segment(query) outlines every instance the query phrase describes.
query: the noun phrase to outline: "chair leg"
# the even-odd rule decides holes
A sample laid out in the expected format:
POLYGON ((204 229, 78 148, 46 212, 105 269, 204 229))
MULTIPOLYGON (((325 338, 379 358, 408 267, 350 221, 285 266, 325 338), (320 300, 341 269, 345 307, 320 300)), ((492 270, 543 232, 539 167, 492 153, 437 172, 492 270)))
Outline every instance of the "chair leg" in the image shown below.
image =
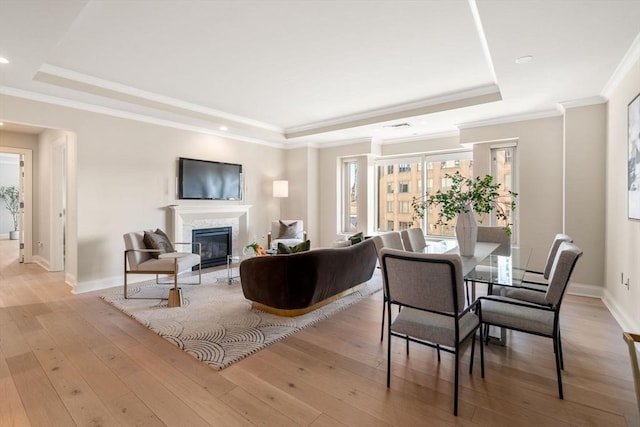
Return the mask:
POLYGON ((457 416, 458 410, 458 396, 459 374, 459 345, 456 345, 455 358, 454 391, 454 416, 457 416))
POLYGON ((564 370, 563 355, 561 339, 560 331, 558 327, 558 348, 560 359, 560 366, 562 370, 564 370))
POLYGON ((480 345, 481 365, 481 376, 483 379, 485 375, 484 364, 484 347, 483 338, 484 340, 482 325, 479 329, 480 337, 480 345))
POLYGON ((436 345, 437 355, 438 362, 440 363, 441 359, 441 354, 439 345, 440 344, 436 345))
POLYGON ((406 340, 406 353, 408 357, 409 354, 409 338, 407 335, 406 340))
POLYGON ((562 385, 561 366, 561 359, 559 347, 559 336, 554 336, 553 341, 554 349, 555 353, 556 365, 557 376, 558 386, 559 398, 563 400, 563 389, 562 385))
POLYGON ((386 300, 383 299, 383 309, 382 313, 381 332, 381 342, 383 341, 384 335, 385 316, 386 308, 386 300))
POLYGON ((475 351, 475 340, 476 342, 475 335, 475 331, 474 333, 471 337, 472 341, 471 346, 471 357, 470 361, 469 374, 472 374, 473 372, 474 359, 475 351))
POLYGON ((387 313, 388 317, 387 318, 388 323, 387 334, 387 388, 391 387, 390 386, 390 380, 391 358, 391 317, 390 313, 391 309, 389 306, 389 309, 387 313))

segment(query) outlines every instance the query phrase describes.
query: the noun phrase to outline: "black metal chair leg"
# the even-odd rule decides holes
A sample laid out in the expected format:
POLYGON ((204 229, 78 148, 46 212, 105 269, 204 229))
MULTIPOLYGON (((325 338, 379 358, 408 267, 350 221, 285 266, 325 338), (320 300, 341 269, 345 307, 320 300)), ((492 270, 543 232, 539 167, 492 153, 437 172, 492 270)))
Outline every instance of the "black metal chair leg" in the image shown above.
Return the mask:
POLYGON ((556 361, 556 366, 558 386, 559 396, 560 399, 563 399, 563 389, 562 385, 561 366, 561 360, 560 351, 558 347, 558 338, 560 337, 555 337, 553 338, 554 344, 555 355, 556 361))
POLYGON ((558 346, 560 358, 560 366, 563 371, 564 369, 563 354, 562 347, 560 331, 558 328, 558 346))
POLYGON ((455 363, 454 396, 454 416, 457 416, 458 410, 458 396, 459 374, 459 345, 456 346, 455 359, 455 363))
POLYGON ((382 323, 381 328, 381 342, 383 341, 384 337, 384 330, 385 320, 386 306, 386 302, 387 301, 383 300, 382 323))
POLYGON ((473 373, 473 369, 475 350, 475 331, 474 333, 471 337, 472 341, 471 348, 471 357, 469 370, 469 374, 471 374, 473 373))

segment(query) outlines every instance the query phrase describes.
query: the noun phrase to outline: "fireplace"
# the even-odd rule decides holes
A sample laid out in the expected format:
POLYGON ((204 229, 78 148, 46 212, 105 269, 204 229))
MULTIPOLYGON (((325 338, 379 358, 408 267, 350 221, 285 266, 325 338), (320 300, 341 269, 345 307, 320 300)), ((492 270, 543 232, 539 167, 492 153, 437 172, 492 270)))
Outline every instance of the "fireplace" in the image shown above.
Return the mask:
POLYGON ((214 228, 192 229, 192 242, 197 242, 201 243, 201 267, 204 268, 227 264, 227 256, 232 254, 232 227, 216 227, 214 228))

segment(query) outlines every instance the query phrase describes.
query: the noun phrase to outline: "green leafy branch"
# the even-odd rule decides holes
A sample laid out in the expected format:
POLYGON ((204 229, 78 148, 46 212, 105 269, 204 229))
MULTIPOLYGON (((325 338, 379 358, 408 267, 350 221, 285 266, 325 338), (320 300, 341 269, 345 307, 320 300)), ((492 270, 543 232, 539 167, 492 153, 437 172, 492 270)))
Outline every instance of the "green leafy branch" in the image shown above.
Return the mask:
POLYGON ((446 191, 438 190, 433 194, 427 194, 421 198, 413 197, 411 204, 413 211, 413 221, 424 218, 428 208, 432 206, 441 206, 436 225, 445 225, 463 212, 468 212, 472 209, 479 214, 488 214, 493 210, 498 219, 506 221, 505 232, 511 236, 511 223, 505 211, 506 205, 513 211, 516 207, 515 199, 518 194, 507 189, 506 195, 500 195, 500 184, 493 181, 493 177, 487 174, 484 178, 477 177, 473 179, 464 177, 457 171, 453 174, 445 174, 445 177, 451 181, 451 185, 446 191), (511 201, 506 201, 507 193, 511 201))

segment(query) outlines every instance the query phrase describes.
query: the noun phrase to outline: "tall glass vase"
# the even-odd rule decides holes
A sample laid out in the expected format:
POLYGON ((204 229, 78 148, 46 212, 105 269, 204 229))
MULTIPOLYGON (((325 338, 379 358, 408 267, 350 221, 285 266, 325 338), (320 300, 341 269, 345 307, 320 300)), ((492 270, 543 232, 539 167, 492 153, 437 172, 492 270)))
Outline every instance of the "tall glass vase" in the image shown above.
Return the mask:
POLYGON ((477 223, 474 214, 473 209, 469 207, 467 212, 462 212, 458 214, 455 230, 459 249, 459 254, 462 256, 473 256, 474 254, 477 238, 477 223))

